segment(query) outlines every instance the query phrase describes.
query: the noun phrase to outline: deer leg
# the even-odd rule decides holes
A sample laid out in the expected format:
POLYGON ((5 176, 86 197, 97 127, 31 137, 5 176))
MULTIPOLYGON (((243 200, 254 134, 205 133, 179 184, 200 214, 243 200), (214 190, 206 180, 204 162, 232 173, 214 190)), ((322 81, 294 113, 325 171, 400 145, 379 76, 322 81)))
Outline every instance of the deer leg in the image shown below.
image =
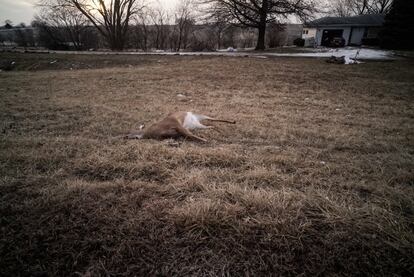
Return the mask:
POLYGON ((194 114, 197 118, 199 121, 204 120, 208 120, 212 121, 223 122, 233 124, 237 123, 234 121, 227 120, 212 118, 212 117, 200 114, 194 114))
POLYGON ((208 125, 203 129, 211 129, 221 134, 222 132, 219 130, 220 129, 215 126, 208 125))
POLYGON ((234 121, 219 119, 208 117, 204 119, 207 120, 219 122, 222 122, 232 124, 236 124, 236 122, 234 121))
POLYGON ((177 132, 183 136, 186 137, 193 139, 197 141, 207 142, 207 140, 198 136, 197 136, 193 134, 189 131, 183 127, 182 128, 181 126, 176 128, 177 132))
POLYGON ((140 139, 142 138, 142 134, 136 133, 132 133, 128 134, 122 137, 125 139, 140 139))

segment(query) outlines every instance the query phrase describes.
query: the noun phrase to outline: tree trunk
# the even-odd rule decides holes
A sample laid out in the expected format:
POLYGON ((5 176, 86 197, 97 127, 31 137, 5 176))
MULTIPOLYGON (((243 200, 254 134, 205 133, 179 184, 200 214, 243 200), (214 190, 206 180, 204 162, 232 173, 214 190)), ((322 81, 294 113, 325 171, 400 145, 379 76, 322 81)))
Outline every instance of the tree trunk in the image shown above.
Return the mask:
POLYGON ((257 43, 255 50, 264 50, 265 48, 265 38, 266 28, 266 24, 259 26, 258 31, 259 31, 257 43))
POLYGON ((178 41, 176 49, 176 52, 179 52, 181 48, 182 38, 182 28, 179 24, 178 29, 179 27, 179 34, 178 41))
POLYGON ((217 36, 217 49, 220 49, 221 47, 221 33, 219 32, 217 36))
POLYGON ((110 47, 112 51, 123 51, 124 47, 124 44, 122 40, 116 37, 115 38, 114 37, 110 43, 110 47))
POLYGON ((259 31, 257 43, 256 48, 256 50, 264 50, 265 48, 265 42, 266 24, 268 12, 268 0, 263 0, 262 2, 262 6, 260 10, 260 22, 258 26, 258 31, 259 31))

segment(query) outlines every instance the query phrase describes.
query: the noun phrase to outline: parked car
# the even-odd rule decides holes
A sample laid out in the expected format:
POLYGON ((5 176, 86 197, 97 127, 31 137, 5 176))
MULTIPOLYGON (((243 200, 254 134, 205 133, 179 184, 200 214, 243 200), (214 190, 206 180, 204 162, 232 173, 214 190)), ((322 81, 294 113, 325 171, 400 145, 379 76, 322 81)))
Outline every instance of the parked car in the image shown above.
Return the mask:
POLYGON ((330 42, 330 47, 344 47, 345 45, 345 39, 341 37, 334 37, 330 42))

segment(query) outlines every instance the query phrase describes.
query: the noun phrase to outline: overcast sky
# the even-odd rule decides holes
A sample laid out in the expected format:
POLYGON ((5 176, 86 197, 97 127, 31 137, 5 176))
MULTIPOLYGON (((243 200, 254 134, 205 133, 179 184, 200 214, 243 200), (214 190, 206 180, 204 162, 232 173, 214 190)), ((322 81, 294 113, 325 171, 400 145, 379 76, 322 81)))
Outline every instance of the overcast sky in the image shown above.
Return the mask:
MULTIPOLYGON (((39 0, 0 0, 0 25, 4 25, 4 21, 8 19, 12 21, 16 25, 22 22, 29 24, 32 20, 36 10, 34 6, 39 0)), ((178 0, 158 0, 162 5, 169 9, 174 7, 178 0)))

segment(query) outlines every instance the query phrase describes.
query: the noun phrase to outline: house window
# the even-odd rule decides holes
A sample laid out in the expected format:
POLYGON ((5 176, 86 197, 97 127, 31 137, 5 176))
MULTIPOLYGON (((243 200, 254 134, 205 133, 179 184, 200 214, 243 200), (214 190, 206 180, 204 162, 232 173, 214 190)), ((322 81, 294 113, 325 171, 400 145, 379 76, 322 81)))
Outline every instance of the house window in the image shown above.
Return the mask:
POLYGON ((308 34, 309 31, 307 30, 303 30, 303 34, 308 34))

